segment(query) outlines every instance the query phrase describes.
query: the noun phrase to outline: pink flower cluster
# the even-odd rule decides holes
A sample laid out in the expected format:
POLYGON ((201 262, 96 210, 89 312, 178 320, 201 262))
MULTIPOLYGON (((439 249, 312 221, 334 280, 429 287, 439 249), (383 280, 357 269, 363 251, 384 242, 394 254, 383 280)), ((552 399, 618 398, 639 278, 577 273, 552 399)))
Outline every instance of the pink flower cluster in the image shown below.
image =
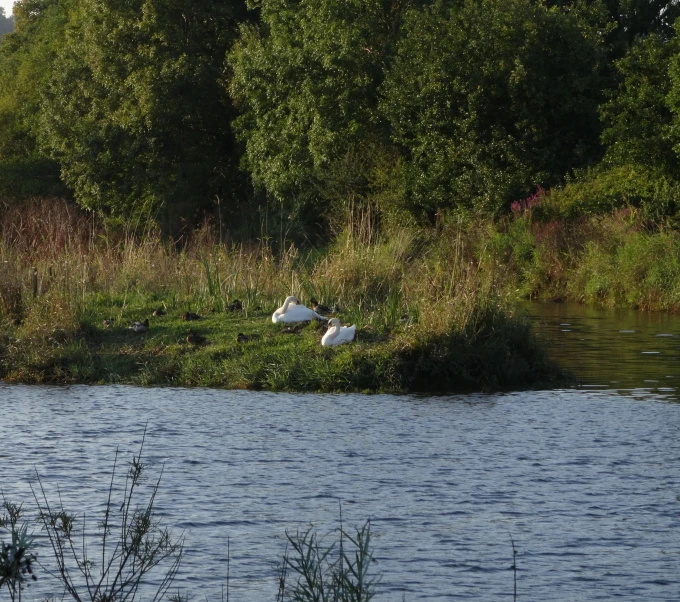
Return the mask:
POLYGON ((544 191, 542 187, 539 186, 533 195, 523 200, 514 201, 511 205, 511 210, 515 215, 524 213, 539 205, 544 195, 544 191))

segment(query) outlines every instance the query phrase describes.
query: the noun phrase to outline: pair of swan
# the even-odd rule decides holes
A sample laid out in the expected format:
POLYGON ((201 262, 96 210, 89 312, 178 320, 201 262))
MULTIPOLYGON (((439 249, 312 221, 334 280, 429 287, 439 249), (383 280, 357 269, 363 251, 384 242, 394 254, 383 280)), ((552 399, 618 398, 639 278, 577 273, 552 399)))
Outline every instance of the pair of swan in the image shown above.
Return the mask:
MULTIPOLYGON (((291 323, 309 321, 313 319, 328 320, 315 311, 300 304, 297 298, 293 296, 288 296, 282 307, 276 310, 272 316, 272 322, 277 323, 291 323)), ((328 322, 328 330, 323 337, 321 342, 322 346, 334 346, 349 342, 354 340, 356 332, 356 326, 343 327, 337 318, 331 318, 328 322)))

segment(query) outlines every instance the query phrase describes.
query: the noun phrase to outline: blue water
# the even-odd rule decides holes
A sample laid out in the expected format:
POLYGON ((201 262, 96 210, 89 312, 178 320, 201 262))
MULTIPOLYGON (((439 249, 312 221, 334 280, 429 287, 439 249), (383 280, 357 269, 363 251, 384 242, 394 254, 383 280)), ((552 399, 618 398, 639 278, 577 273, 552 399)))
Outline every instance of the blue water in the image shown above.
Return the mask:
MULTIPOLYGON (((116 448, 126 462, 136 453, 146 424, 146 488, 163 469, 157 507, 164 524, 185 537, 185 557, 174 586, 196 600, 221 600, 227 573, 227 540, 230 548, 229 599, 235 601, 274 601, 278 585, 276 569, 286 547, 285 533, 312 527, 325 535, 338 527, 340 504, 345 527, 360 526, 370 517, 375 558, 371 573, 380 577, 375 600, 513 600, 512 539, 517 549, 518 600, 557 601, 587 600, 680 601, 680 406, 673 390, 645 387, 540 391, 498 395, 410 396, 300 395, 206 390, 144 389, 118 386, 35 387, 0 385, 1 422, 0 487, 7 500, 25 503, 30 516, 35 510, 30 485, 37 486, 36 470, 52 503, 61 495, 64 507, 86 517, 88 529, 101 518, 116 448)), ((50 553, 38 531, 42 568, 24 601, 61 593, 49 574, 50 553)))

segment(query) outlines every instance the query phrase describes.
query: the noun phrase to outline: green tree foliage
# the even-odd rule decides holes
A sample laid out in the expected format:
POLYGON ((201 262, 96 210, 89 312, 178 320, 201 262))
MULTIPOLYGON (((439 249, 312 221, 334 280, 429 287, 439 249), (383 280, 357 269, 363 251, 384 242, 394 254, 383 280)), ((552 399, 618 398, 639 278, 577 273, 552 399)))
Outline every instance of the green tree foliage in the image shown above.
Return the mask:
POLYGON ((58 163, 48 160, 40 150, 37 140, 37 117, 40 113, 41 91, 50 75, 57 53, 62 43, 68 0, 21 0, 14 5, 15 31, 4 36, 0 45, 0 198, 18 198, 41 194, 62 194, 66 191, 60 183, 58 163))
POLYGON ((623 59, 616 62, 616 68, 620 76, 621 84, 601 107, 601 115, 606 126, 603 133, 603 141, 607 146, 605 164, 637 164, 655 168, 670 174, 679 174, 680 165, 677 154, 673 150, 672 134, 673 112, 667 98, 672 86, 670 74, 671 62, 680 52, 680 41, 676 36, 667 41, 657 33, 638 39, 623 59))
POLYGON ((569 170, 587 165, 599 156, 597 103, 601 92, 597 69, 600 52, 589 33, 575 17, 558 9, 547 9, 528 0, 465 0, 460 7, 441 2, 424 10, 410 12, 404 24, 405 34, 398 47, 398 57, 386 81, 382 108, 391 125, 393 137, 405 153, 400 175, 403 199, 410 211, 433 219, 438 212, 454 206, 475 206, 494 213, 517 198, 524 197, 537 185, 549 186, 558 183, 569 170))
POLYGON ((680 4, 675 0, 548 0, 546 6, 556 6, 570 10, 594 24, 600 25, 600 31, 606 31, 608 39, 614 50, 619 56, 634 42, 637 37, 649 34, 657 34, 663 37, 669 37, 673 35, 673 23, 680 14, 680 4))
POLYGON ((246 9, 238 0, 194 2, 190 0, 75 0, 66 29, 66 41, 55 66, 44 99, 41 124, 42 142, 52 157, 60 162, 63 177, 82 205, 118 217, 145 214, 162 215, 169 227, 174 229, 181 218, 193 222, 221 194, 231 196, 235 182, 234 153, 230 125, 232 109, 223 84, 223 58, 237 32, 236 23, 246 9))
MULTIPOLYGON (((602 139, 607 149, 603 162, 588 174, 584 181, 572 186, 583 210, 594 209, 601 212, 616 207, 631 206, 648 223, 673 223, 680 208, 680 141, 676 132, 680 103, 680 64, 680 39, 676 36, 655 33, 637 38, 624 57, 614 63, 619 86, 609 93, 607 101, 600 108, 604 128, 602 139)), ((567 201, 573 191, 565 190, 563 195, 567 201)))
POLYGON ((356 196, 363 197, 371 188, 376 168, 385 158, 388 135, 378 111, 378 91, 391 58, 404 8, 413 3, 408 0, 389 2, 383 0, 272 0, 261 3, 261 27, 243 27, 239 41, 228 58, 233 74, 231 92, 242 112, 236 124, 239 134, 246 144, 245 163, 256 185, 270 194, 306 228, 318 227, 320 217, 340 201, 356 196))

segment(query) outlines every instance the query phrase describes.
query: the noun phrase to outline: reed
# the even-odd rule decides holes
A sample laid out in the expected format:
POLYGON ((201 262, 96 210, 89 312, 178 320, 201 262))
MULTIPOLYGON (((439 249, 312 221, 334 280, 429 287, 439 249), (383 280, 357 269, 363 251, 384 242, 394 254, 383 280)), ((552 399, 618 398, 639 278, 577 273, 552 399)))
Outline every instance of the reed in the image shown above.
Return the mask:
POLYGON ((96 522, 96 532, 85 516, 79 517, 65 510, 60 495, 51 501, 38 474, 36 490, 32 488, 34 499, 39 512, 38 520, 47 536, 56 568, 48 571, 60 581, 63 591, 76 601, 99 602, 121 600, 133 601, 144 594, 151 594, 150 601, 162 600, 167 593, 179 569, 183 553, 183 540, 173 536, 167 528, 161 526, 156 512, 155 503, 160 483, 160 478, 150 486, 146 499, 140 497, 144 495, 143 476, 147 469, 142 457, 146 429, 139 450, 130 463, 122 487, 116 486, 118 451, 114 458, 111 480, 100 522, 96 522), (160 579, 152 586, 148 586, 148 573, 160 573, 160 579), (119 500, 114 499, 117 493, 121 494, 119 500))

